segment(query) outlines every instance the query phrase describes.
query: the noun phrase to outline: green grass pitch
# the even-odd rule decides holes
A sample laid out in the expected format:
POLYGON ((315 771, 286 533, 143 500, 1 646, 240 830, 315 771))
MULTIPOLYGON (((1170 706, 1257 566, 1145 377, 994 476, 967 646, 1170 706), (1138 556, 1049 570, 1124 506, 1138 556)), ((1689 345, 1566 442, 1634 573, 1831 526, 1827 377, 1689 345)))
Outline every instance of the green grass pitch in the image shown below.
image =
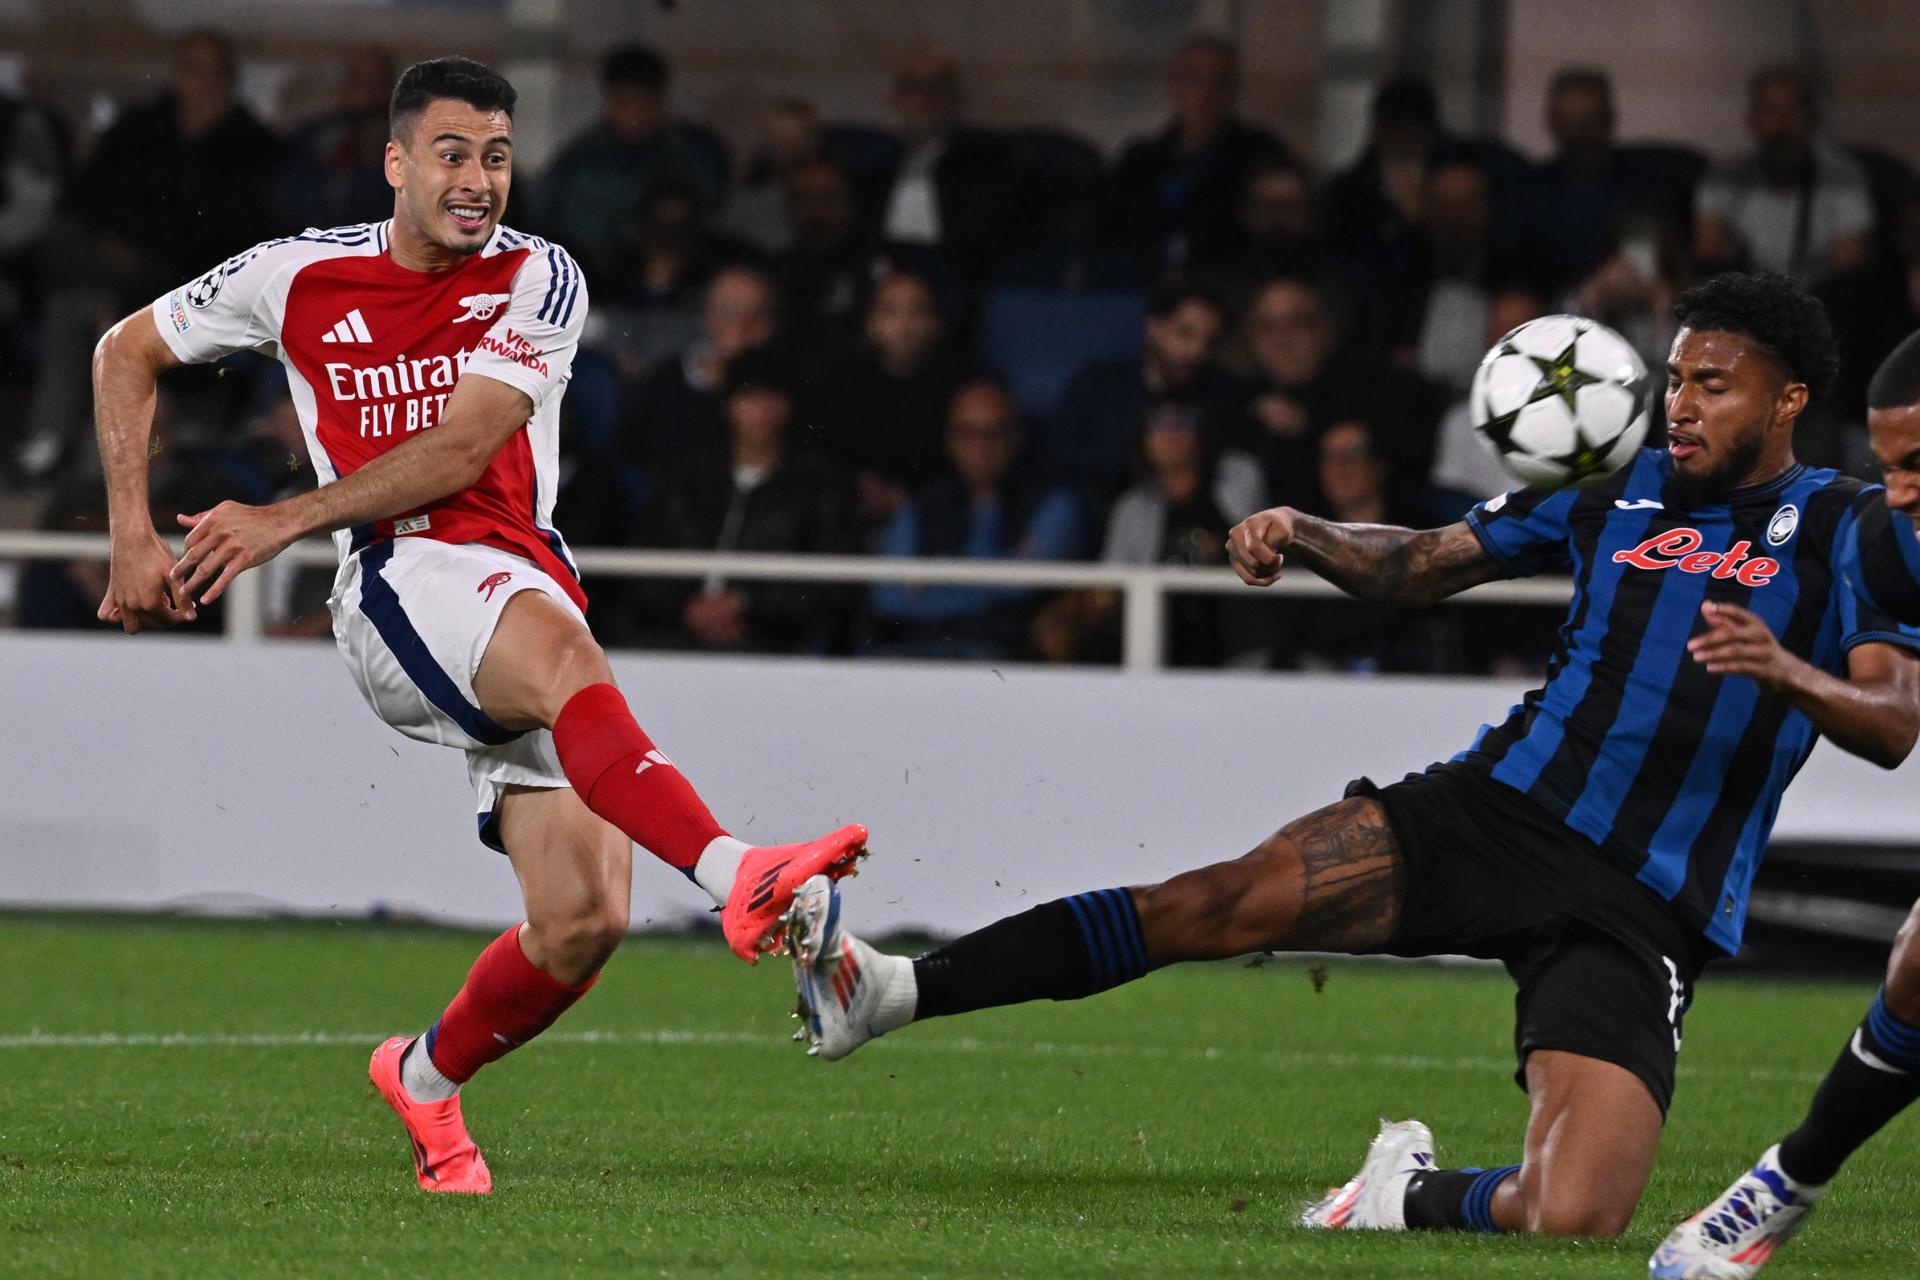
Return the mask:
MULTIPOLYGON (((1633 1228, 1621 1242, 1309 1233, 1293 1225, 1297 1205, 1352 1173, 1380 1115, 1417 1115, 1434 1127, 1444 1163, 1495 1164, 1515 1158, 1526 1106, 1509 1079, 1511 987, 1488 968, 1333 963, 1317 993, 1305 959, 1175 969, 1079 1006, 1033 1005, 908 1029, 837 1065, 809 1061, 788 1041, 791 989, 784 963, 744 969, 714 942, 633 940, 613 961, 598 989, 547 1038, 486 1071, 467 1091, 467 1116, 497 1178, 492 1198, 430 1197, 414 1189, 406 1140, 365 1079, 366 1055, 381 1035, 421 1028, 453 990, 484 937, 430 929, 313 924, 237 924, 0 915, 0 1274, 34 1276, 543 1276, 556 1274, 902 1276, 1636 1277, 1656 1240, 1789 1125, 1868 1001, 1871 987, 1708 979, 1690 1018, 1680 1088, 1660 1164, 1633 1228)), ((1864 1151, 1770 1277, 1920 1275, 1920 1117, 1907 1114, 1864 1151)))

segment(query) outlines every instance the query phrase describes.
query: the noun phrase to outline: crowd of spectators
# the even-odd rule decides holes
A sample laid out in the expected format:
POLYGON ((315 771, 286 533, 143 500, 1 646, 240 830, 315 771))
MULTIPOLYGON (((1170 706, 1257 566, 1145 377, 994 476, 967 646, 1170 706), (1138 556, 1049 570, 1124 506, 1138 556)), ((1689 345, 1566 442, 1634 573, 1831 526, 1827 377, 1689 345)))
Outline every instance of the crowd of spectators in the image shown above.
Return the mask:
MULTIPOLYGON (((1806 424, 1803 458, 1858 466, 1865 371, 1920 322, 1920 196, 1900 161, 1824 137, 1811 83, 1790 66, 1758 70, 1748 89, 1750 151, 1715 162, 1682 144, 1621 142, 1607 73, 1574 66, 1555 74, 1543 109, 1554 152, 1531 160, 1498 139, 1450 133, 1428 83, 1397 76, 1374 92, 1365 151, 1340 172, 1322 173, 1238 108, 1239 51, 1219 38, 1195 35, 1170 55, 1164 125, 1106 160, 1089 141, 1048 125, 988 129, 970 119, 962 69, 936 49, 900 58, 874 122, 825 121, 804 98, 775 99, 743 153, 673 107, 671 66, 651 48, 620 47, 602 60, 600 116, 538 172, 517 174, 508 222, 563 243, 587 270, 594 306, 567 398, 560 521, 576 544, 1217 566, 1226 529, 1253 510, 1280 503, 1345 520, 1437 525, 1505 484, 1474 436, 1464 394, 1481 353, 1496 336, 1533 315, 1576 310, 1618 327, 1657 368, 1670 338, 1670 297, 1698 274, 1742 265, 1791 273, 1827 299, 1847 354, 1840 393, 1806 424)), ((283 139, 238 100, 234 44, 202 30, 180 40, 163 94, 130 104, 81 153, 66 122, 36 102, 0 97, 0 356, 26 376, 0 466, 0 489, 35 498, 43 528, 98 528, 88 427, 87 353, 105 324, 250 243, 297 228, 382 219, 392 206, 379 163, 393 62, 373 47, 345 54, 333 107, 283 139)), ((1120 609, 1112 593, 890 585, 861 589, 729 580, 591 582, 597 633, 613 642, 710 650, 1111 661, 1119 646, 1120 609)), ((1230 597, 1174 599, 1166 633, 1175 663, 1397 670, 1493 666, 1517 656, 1469 630, 1471 611, 1409 618, 1345 603, 1275 609, 1230 597)), ((253 356, 168 376, 155 502, 269 498, 309 482, 278 367, 253 356)), ((38 564, 14 593, 22 625, 87 625, 99 567, 38 564)), ((286 631, 312 631, 316 594, 282 577, 274 590, 286 631)))

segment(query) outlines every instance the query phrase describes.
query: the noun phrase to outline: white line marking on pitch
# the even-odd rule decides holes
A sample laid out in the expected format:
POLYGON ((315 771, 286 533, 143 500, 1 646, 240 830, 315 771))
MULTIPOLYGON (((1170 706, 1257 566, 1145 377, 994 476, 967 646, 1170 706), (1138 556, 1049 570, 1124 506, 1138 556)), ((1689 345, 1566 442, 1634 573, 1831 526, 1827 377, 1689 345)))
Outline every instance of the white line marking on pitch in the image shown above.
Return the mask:
MULTIPOLYGON (((1161 1046, 995 1041, 966 1038, 888 1039, 879 1049, 887 1053, 1006 1055, 1020 1057, 1132 1058, 1217 1061, 1222 1063, 1476 1073, 1512 1071, 1512 1061, 1502 1058, 1298 1051, 1268 1051, 1218 1048, 1174 1049, 1161 1046)), ((0 1035, 0 1050, 44 1049, 239 1048, 364 1047, 379 1044, 387 1035, 379 1032, 192 1033, 55 1033, 36 1031, 0 1035)), ((541 1044, 633 1046, 723 1045, 773 1047, 788 1043, 787 1038, 763 1033, 661 1029, 618 1031, 551 1031, 538 1038, 541 1044)), ((1760 1082, 1812 1083, 1822 1078, 1818 1072, 1771 1068, 1705 1068, 1680 1065, 1682 1077, 1760 1082)))

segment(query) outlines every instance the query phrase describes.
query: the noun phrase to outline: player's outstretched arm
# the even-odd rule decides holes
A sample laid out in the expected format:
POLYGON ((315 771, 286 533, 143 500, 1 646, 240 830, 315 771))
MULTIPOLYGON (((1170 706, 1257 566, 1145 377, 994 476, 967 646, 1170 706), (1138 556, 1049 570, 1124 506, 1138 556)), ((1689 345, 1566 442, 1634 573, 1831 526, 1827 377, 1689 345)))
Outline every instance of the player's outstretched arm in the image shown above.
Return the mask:
POLYGON ((1840 748, 1890 770, 1905 760, 1920 735, 1920 658, 1901 646, 1879 643, 1859 644, 1848 653, 1848 675, 1843 680, 1786 652, 1764 621, 1743 607, 1707 602, 1701 608, 1709 629, 1688 642, 1689 652, 1713 674, 1749 676, 1769 692, 1786 698, 1840 748))
POLYGON ((441 423, 373 459, 340 480, 262 508, 227 501, 209 511, 179 517, 188 530, 186 550, 171 572, 175 581, 204 604, 216 600, 239 572, 270 560, 297 538, 398 516, 476 484, 496 453, 531 417, 532 401, 524 392, 496 379, 475 373, 458 379, 441 423))
POLYGON ((1412 607, 1429 605, 1465 589, 1506 575, 1464 521, 1426 532, 1380 525, 1342 524, 1307 515, 1289 508, 1274 508, 1248 517, 1230 531, 1226 545, 1232 565, 1246 583, 1264 587, 1279 579, 1282 565, 1289 556, 1355 597, 1372 602, 1412 607))
POLYGON ((102 621, 119 623, 128 634, 193 619, 196 615, 190 596, 168 577, 174 555, 153 526, 148 490, 150 440, 158 374, 180 363, 163 341, 147 308, 116 323, 96 345, 92 365, 97 437, 106 481, 112 543, 109 586, 96 614, 102 621))

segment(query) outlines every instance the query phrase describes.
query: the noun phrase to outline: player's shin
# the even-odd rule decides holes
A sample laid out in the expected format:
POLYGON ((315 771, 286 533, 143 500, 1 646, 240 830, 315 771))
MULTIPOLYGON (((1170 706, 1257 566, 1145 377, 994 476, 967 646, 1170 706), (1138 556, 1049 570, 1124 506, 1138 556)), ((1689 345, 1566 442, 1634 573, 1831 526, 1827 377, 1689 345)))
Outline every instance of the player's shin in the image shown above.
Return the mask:
POLYGON ((461 989, 432 1028, 413 1045, 402 1065, 402 1080, 411 1095, 422 1102, 448 1096, 486 1064, 506 1055, 546 1030, 597 981, 597 975, 575 985, 561 982, 536 967, 525 955, 519 937, 521 926, 516 925, 495 939, 475 961, 461 989))
POLYGON ((745 845, 728 837, 687 780, 639 727, 619 690, 611 684, 595 684, 579 691, 564 705, 552 728, 555 747, 569 782, 588 808, 654 855, 698 882, 718 902, 725 902, 745 845))
POLYGON ((1051 902, 997 922, 916 959, 912 964, 917 988, 915 1020, 1040 999, 1067 1000, 1083 998, 1142 976, 1150 969, 1138 914, 1130 891, 1114 887, 1051 902))
POLYGON ((1779 1166, 1795 1184, 1818 1187, 1830 1181, 1851 1154, 1897 1114, 1920 1097, 1920 1026, 1900 1019, 1888 1009, 1884 988, 1820 1085, 1804 1122, 1779 1145, 1779 1166))

